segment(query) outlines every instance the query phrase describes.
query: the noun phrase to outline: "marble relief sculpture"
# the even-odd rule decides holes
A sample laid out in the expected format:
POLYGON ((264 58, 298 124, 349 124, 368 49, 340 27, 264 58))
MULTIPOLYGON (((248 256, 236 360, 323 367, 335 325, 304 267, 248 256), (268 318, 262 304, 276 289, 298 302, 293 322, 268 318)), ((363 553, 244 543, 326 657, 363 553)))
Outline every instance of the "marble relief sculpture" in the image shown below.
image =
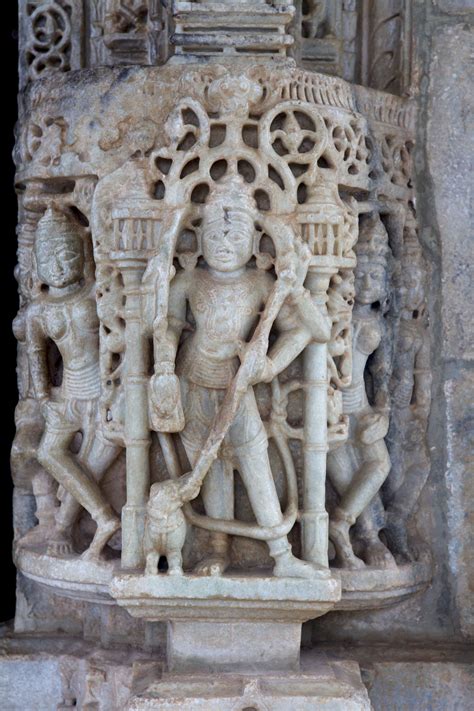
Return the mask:
MULTIPOLYGON (((336 176, 349 169, 357 182, 368 168, 368 151, 345 148, 349 136, 362 129, 354 123, 350 131, 290 100, 273 107, 255 80, 227 77, 220 69, 207 85, 207 107, 190 96, 171 110, 165 124, 168 142, 156 149, 157 122, 127 118, 99 139, 98 148, 104 155, 123 146, 130 157, 85 192, 77 203, 92 219, 88 228, 73 211, 75 196, 43 200, 34 236, 35 296, 17 318, 23 329, 35 400, 45 421, 35 457, 43 472, 60 486, 47 548, 50 555, 72 555, 81 550, 83 558, 99 561, 107 543, 120 529, 118 513, 104 495, 99 482, 126 449, 128 500, 122 512, 122 551, 127 567, 157 568, 156 554, 168 549, 166 519, 170 516, 184 545, 183 514, 190 525, 208 531, 206 548, 192 565, 195 574, 219 576, 231 565, 230 536, 267 541, 277 576, 311 577, 326 570, 324 532, 329 523, 320 489, 326 472, 339 500, 331 510, 328 533, 340 568, 394 567, 393 553, 408 556, 395 512, 397 495, 415 486, 404 472, 399 452, 393 469, 385 440, 399 442, 397 422, 419 421, 410 395, 410 416, 400 414, 400 370, 392 369, 387 343, 403 343, 409 307, 402 312, 399 331, 385 320, 392 257, 386 228, 378 213, 351 197, 340 199, 336 176), (235 471, 243 482, 254 523, 235 520, 235 471), (287 418, 291 393, 304 393, 303 428, 291 427, 287 418), (96 523, 93 538, 77 540, 75 525, 85 510, 96 523), (286 537, 300 520, 302 560, 296 558, 286 537), (282 504, 273 469, 275 462, 286 471, 286 507, 282 504), (304 471, 296 472, 289 447, 292 440, 302 442, 304 471), (255 386, 268 384, 272 407, 265 417, 255 386), (156 435, 166 469, 158 472, 149 454, 156 435), (51 380, 51 348, 55 347, 61 366, 51 380), (280 454, 269 451, 269 433, 280 454), (191 482, 179 494, 183 475, 191 482), (147 518, 146 551, 141 539, 147 518), (149 485, 154 491, 146 514, 149 485), (304 500, 297 493, 302 475, 304 500), (392 395, 397 408, 390 420, 392 395)), ((407 224, 403 260, 412 259, 417 241, 407 224)), ((421 276, 415 264, 402 262, 404 284, 421 276)), ((173 549, 175 571, 181 571, 180 551, 173 549)))
POLYGON ((384 486, 384 499, 386 503, 386 515, 385 532, 392 550, 398 560, 409 561, 414 559, 414 554, 408 541, 407 524, 429 475, 430 463, 426 434, 431 401, 430 343, 429 339, 425 297, 426 270, 417 233, 416 223, 413 213, 409 211, 405 228, 401 273, 401 308, 399 329, 393 370, 390 384, 391 402, 391 419, 387 439, 391 460, 390 476, 384 486))
MULTIPOLYGON (((410 102, 299 68, 286 56, 294 40, 288 29, 294 3, 245 1, 238 14, 232 3, 173 3, 171 9, 152 2, 94 4, 83 21, 92 25, 86 57, 90 63, 119 66, 76 75, 83 113, 77 116, 72 93, 61 99, 69 67, 83 66, 72 41, 62 53, 58 94, 48 95, 55 45, 41 63, 35 30, 39 7, 23 21, 30 48, 22 81, 32 81, 28 119, 17 144, 21 219, 18 279, 22 299, 14 330, 19 343, 20 397, 13 454, 17 529, 15 555, 27 599, 30 585, 39 585, 48 611, 49 595, 63 596, 76 614, 79 604, 96 605, 99 617, 122 614, 121 629, 147 637, 154 622, 168 622, 168 669, 236 669, 236 663, 293 666, 299 654, 301 623, 335 609, 376 609, 420 591, 430 579, 429 555, 413 544, 411 516, 430 469, 425 434, 430 403, 428 324, 424 299, 425 267, 415 224, 410 156, 414 138, 410 102), (287 629, 290 652, 263 643, 277 623, 287 629), (165 66, 121 66, 162 62, 171 38, 176 52, 165 66), (233 648, 256 624, 248 650, 233 648), (172 13, 176 32, 162 43, 172 13)), ((305 31, 305 53, 325 18, 339 28, 342 14, 314 2, 297 19, 305 31)), ((74 19, 83 6, 60 2, 57 15, 44 6, 46 30, 64 15, 63 34, 74 38, 74 19)), ((353 64, 354 46, 326 37, 324 47, 339 47, 333 65, 353 64)), ((344 12, 355 28, 356 11, 349 2, 344 12)))
POLYGON ((31 306, 26 317, 29 367, 33 377, 36 397, 40 404, 45 424, 37 455, 38 461, 62 488, 61 502, 55 517, 55 525, 48 544, 48 550, 55 555, 73 553, 73 528, 81 507, 87 510, 97 524, 97 531, 84 557, 98 556, 109 539, 119 528, 119 520, 101 494, 97 483, 105 470, 117 456, 117 447, 104 440, 97 429, 98 403, 100 392, 99 365, 98 323, 93 282, 85 274, 85 248, 82 228, 65 214, 50 207, 38 223, 35 242, 35 255, 38 278, 44 291, 31 306), (53 387, 48 373, 47 350, 48 338, 58 347, 63 366, 61 387, 53 387), (77 433, 81 433, 81 443, 77 458, 70 451, 71 443, 77 433))
MULTIPOLYGON (((358 261, 355 273, 355 303, 352 320, 353 327, 352 344, 352 383, 343 392, 343 412, 349 416, 349 436, 347 442, 330 453, 328 459, 328 476, 342 499, 332 514, 329 533, 336 550, 336 554, 342 566, 353 568, 364 567, 364 563, 353 552, 349 534, 350 528, 369 506, 380 490, 390 471, 391 465, 388 451, 384 440, 389 428, 389 402, 387 389, 381 386, 380 370, 385 366, 383 354, 379 355, 379 347, 384 335, 383 309, 388 297, 388 235, 379 215, 373 215, 364 222, 360 232, 356 252, 358 261), (372 356, 370 370, 374 372, 376 383, 373 404, 368 401, 365 376, 368 356, 372 356)), ((363 556, 368 565, 393 565, 393 557, 376 535, 366 539, 363 556)))
MULTIPOLYGON (((203 471, 202 496, 206 513, 212 518, 231 522, 234 517, 233 469, 237 468, 246 488, 258 525, 271 530, 280 526, 283 520, 267 451, 268 442, 252 387, 259 382, 270 382, 295 359, 314 336, 324 342, 329 338, 329 319, 308 302, 302 285, 310 262, 307 258, 298 264, 296 251, 276 261, 276 281, 264 270, 247 267, 256 247, 256 212, 243 179, 228 179, 210 195, 199 231, 204 265, 192 271, 179 273, 171 283, 168 329, 165 343, 155 346, 155 375, 152 384, 152 405, 163 411, 163 402, 168 402, 170 385, 168 377, 174 370, 175 353, 186 322, 187 304, 194 327, 179 350, 176 360, 181 389, 185 423, 180 435, 189 460, 193 466, 211 432, 216 416, 228 417, 227 432, 222 439, 222 452, 212 464, 208 473, 203 471), (267 320, 266 334, 260 329, 249 339, 259 313, 263 310, 262 321, 267 320), (279 334, 268 353, 268 335, 273 322, 279 334), (229 412, 222 406, 230 389, 236 390, 235 403, 226 403, 229 412), (311 332, 304 323, 313 321, 311 332)), ((275 536, 268 543, 275 564, 274 575, 310 577, 314 572, 311 566, 293 557, 287 538, 275 536)), ((217 521, 211 537, 211 553, 198 565, 197 572, 221 575, 229 564, 228 542, 224 524, 220 533, 217 521)), ((174 408, 180 408, 179 396, 174 408)))

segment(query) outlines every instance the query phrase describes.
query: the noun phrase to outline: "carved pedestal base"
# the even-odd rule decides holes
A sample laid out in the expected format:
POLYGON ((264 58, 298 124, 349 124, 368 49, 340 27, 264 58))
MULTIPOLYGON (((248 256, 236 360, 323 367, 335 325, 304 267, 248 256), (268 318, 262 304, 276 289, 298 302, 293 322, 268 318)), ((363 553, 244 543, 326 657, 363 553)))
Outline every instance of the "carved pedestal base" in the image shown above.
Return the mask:
POLYGON ((372 709, 367 692, 362 683, 357 663, 321 663, 320 667, 312 673, 298 674, 270 674, 263 676, 242 675, 196 676, 166 676, 154 683, 142 694, 132 698, 127 707, 128 711, 171 711, 178 710, 195 711, 202 709, 209 711, 268 711, 286 711, 290 708, 296 708, 300 711, 311 711, 317 708, 327 711, 363 711, 372 709))
POLYGON ((117 575, 113 579, 110 589, 112 595, 132 616, 151 621, 168 620, 167 655, 169 671, 188 672, 219 671, 257 671, 297 670, 299 665, 302 622, 322 615, 331 609, 340 597, 340 583, 327 572, 321 572, 321 577, 312 581, 270 577, 262 578, 232 575, 222 577, 117 575))
POLYGON ((241 575, 209 576, 183 576, 120 574, 115 575, 110 586, 110 595, 133 616, 155 621, 178 620, 184 622, 200 621, 247 622, 276 622, 298 623, 315 618, 329 611, 340 598, 340 583, 327 570, 318 578, 311 580, 296 578, 254 577, 241 575))
POLYGON ((297 671, 299 665, 301 638, 301 623, 239 622, 232 623, 194 622, 172 622, 168 624, 167 653, 167 662, 169 670, 181 673, 191 671, 230 671, 256 669, 260 670, 267 669, 272 671, 285 670, 297 671))
POLYGON ((193 606, 193 620, 239 620, 241 610, 246 607, 247 620, 255 609, 255 620, 275 620, 275 604, 279 599, 278 618, 282 622, 297 622, 315 618, 330 610, 367 610, 394 605, 426 589, 432 580, 433 568, 429 555, 424 555, 416 562, 399 566, 395 569, 367 567, 361 570, 345 570, 331 569, 332 580, 321 578, 309 584, 302 580, 287 580, 270 577, 260 579, 233 575, 216 578, 187 576, 181 577, 120 575, 120 562, 116 558, 99 564, 82 560, 76 555, 61 559, 46 554, 40 547, 33 549, 17 546, 15 552, 15 564, 25 576, 57 595, 99 604, 114 605, 116 593, 120 605, 135 616, 132 608, 142 605, 147 606, 146 620, 167 620, 166 615, 173 609, 173 620, 181 619, 179 609, 184 610, 185 620, 189 617, 191 609, 187 601, 196 593, 200 606, 193 606), (290 596, 292 613, 285 620, 283 599, 287 592, 290 596), (261 596, 262 582, 270 588, 267 596, 252 602, 252 595, 261 596), (218 607, 211 598, 223 594, 225 598, 218 607), (237 581, 238 592, 229 593, 234 581, 237 581), (341 594, 337 599, 333 597, 340 584, 341 594), (153 589, 153 600, 147 593, 153 589))
POLYGON ((110 587, 111 594, 131 615, 149 620, 168 620, 167 651, 167 674, 151 683, 144 692, 133 698, 127 708, 134 711, 142 710, 202 709, 219 711, 249 709, 285 710, 292 706, 302 710, 320 708, 336 711, 357 711, 370 708, 367 694, 361 682, 358 666, 353 664, 324 664, 318 669, 303 673, 299 671, 302 621, 320 616, 331 609, 340 597, 340 583, 327 571, 322 571, 319 578, 311 580, 229 575, 222 577, 115 575, 110 587))

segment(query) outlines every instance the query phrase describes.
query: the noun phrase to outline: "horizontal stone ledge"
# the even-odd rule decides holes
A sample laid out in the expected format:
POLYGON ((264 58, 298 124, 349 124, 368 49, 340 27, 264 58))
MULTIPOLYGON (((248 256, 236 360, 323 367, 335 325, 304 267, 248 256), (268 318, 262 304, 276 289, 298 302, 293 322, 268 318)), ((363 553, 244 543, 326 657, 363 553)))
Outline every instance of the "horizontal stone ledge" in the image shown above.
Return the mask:
POLYGON ((110 583, 110 595, 133 616, 155 621, 163 620, 242 621, 254 621, 270 620, 276 623, 287 622, 298 623, 315 618, 331 610, 341 596, 341 584, 329 571, 321 573, 320 577, 309 580, 294 578, 256 577, 231 575, 221 576, 170 576, 162 575, 150 576, 124 573, 115 575, 110 583))

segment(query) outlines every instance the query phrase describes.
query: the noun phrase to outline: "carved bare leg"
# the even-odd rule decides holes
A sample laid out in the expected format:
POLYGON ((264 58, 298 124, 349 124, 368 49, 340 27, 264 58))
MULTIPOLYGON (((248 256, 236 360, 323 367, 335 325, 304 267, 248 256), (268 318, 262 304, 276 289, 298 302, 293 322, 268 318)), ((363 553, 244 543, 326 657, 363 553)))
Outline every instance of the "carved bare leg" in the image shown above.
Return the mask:
MULTIPOLYGON (((48 551, 52 554, 60 555, 74 552, 72 540, 73 528, 80 514, 82 507, 72 494, 66 491, 56 516, 56 531, 55 538, 51 541, 48 551)), ((78 456, 80 462, 93 477, 95 481, 99 482, 111 463, 116 459, 119 449, 103 443, 97 439, 89 446, 89 439, 94 437, 95 433, 88 432, 83 439, 83 445, 78 456), (87 456, 81 456, 84 449, 87 449, 87 456)))
MULTIPOLYGON (((275 526, 282 522, 282 513, 270 465, 268 454, 268 445, 266 438, 245 447, 241 446, 237 451, 239 460, 241 477, 246 487, 251 505, 258 523, 263 526, 275 526)), ((286 537, 268 542, 270 553, 275 560, 274 573, 275 577, 293 577, 312 578, 316 577, 320 568, 313 564, 298 559, 292 554, 290 545, 286 537)))
POLYGON ((182 560, 182 556, 180 551, 174 551, 167 554, 168 570, 168 575, 182 575, 183 573, 182 560))
POLYGON ((158 575, 158 566, 160 555, 157 551, 152 551, 147 554, 146 558, 145 575, 158 575))
POLYGON ((84 560, 98 560, 103 549, 109 540, 120 528, 120 521, 113 513, 111 507, 106 507, 110 510, 105 510, 103 514, 95 519, 97 524, 96 532, 92 541, 88 549, 82 554, 81 558, 84 560))
POLYGON ((73 528, 77 520, 82 508, 76 499, 67 491, 66 491, 56 515, 55 524, 55 531, 49 542, 48 549, 48 553, 52 555, 65 555, 74 553, 73 538, 73 528))
MULTIPOLYGON (((355 522, 355 516, 348 515, 342 505, 331 514, 329 525, 329 536, 334 546, 338 564, 344 567, 356 569, 365 567, 365 563, 354 554, 350 537, 350 528, 355 522)), ((352 473, 354 465, 354 460, 357 456, 357 451, 354 446, 348 444, 332 452, 328 458, 328 470, 333 485, 343 501, 345 493, 349 491, 352 483, 352 473)))
POLYGON ((362 464, 356 472, 350 485, 342 496, 340 501, 339 508, 346 512, 348 516, 356 520, 359 516, 369 505, 381 487, 387 476, 390 469, 390 460, 385 446, 383 440, 363 449, 361 453, 363 458, 362 464))
POLYGON ((385 528, 385 533, 389 544, 398 562, 403 563, 411 562, 419 556, 412 542, 408 542, 407 522, 426 482, 430 469, 429 461, 423 449, 419 457, 413 451, 412 456, 413 465, 406 471, 405 479, 388 504, 385 528))
POLYGON ((21 545, 34 545, 43 544, 51 540, 51 537, 55 529, 55 513, 57 510, 56 486, 51 476, 38 466, 38 471, 32 476, 32 487, 36 502, 36 508, 35 515, 39 523, 28 531, 21 539, 21 545))
POLYGON ((408 563, 412 561, 413 557, 409 547, 405 516, 394 509, 387 512, 387 516, 386 525, 384 531, 389 545, 399 563, 408 563))
POLYGON ((341 566, 345 568, 356 569, 361 569, 365 567, 364 562, 354 554, 350 538, 350 527, 356 522, 354 518, 348 516, 346 512, 340 508, 336 508, 329 522, 329 536, 335 548, 337 559, 341 566))
POLYGON ((108 442, 104 441, 95 429, 84 435, 83 444, 79 453, 79 459, 84 465, 86 469, 92 476, 96 482, 100 482, 103 477, 109 468, 116 460, 121 452, 121 448, 108 442), (93 441, 89 445, 89 438, 93 441))
POLYGON ((395 558, 381 540, 379 536, 379 531, 385 526, 385 511, 380 497, 378 494, 372 502, 361 514, 356 524, 355 531, 356 538, 362 548, 360 555, 369 566, 380 568, 396 568, 395 558))
MULTIPOLYGON (((222 459, 218 459, 212 466, 204 482, 201 492, 207 515, 212 517, 230 520, 234 519, 234 506, 233 473, 232 468, 225 463, 222 459)), ((196 565, 194 572, 199 575, 222 575, 230 564, 229 543, 229 536, 223 533, 211 533, 209 539, 212 552, 196 565)))
POLYGON ((98 557, 103 548, 109 539, 120 527, 120 522, 110 506, 104 500, 98 486, 83 470, 70 453, 69 448, 72 433, 61 433, 49 432, 46 428, 38 453, 38 460, 44 467, 82 507, 86 509, 97 524, 97 530, 89 550, 83 556, 89 559, 98 557))
MULTIPOLYGON (((350 529, 360 515, 369 505, 380 489, 387 476, 390 469, 390 460, 383 440, 368 447, 359 447, 358 451, 362 459, 362 463, 359 467, 350 483, 346 484, 339 481, 339 491, 341 499, 329 527, 329 534, 336 550, 337 556, 344 567, 357 568, 362 568, 364 564, 353 552, 350 536, 350 529)), ((378 544, 374 537, 372 542, 380 557, 382 543, 378 544)))
POLYGON ((316 578, 322 567, 316 565, 316 564, 303 561, 297 558, 292 554, 291 547, 286 537, 267 542, 270 552, 275 562, 273 573, 275 577, 304 578, 309 579, 316 578))
MULTIPOLYGON (((389 432, 387 438, 387 443, 389 447, 391 462, 390 472, 383 486, 384 501, 390 500, 394 497, 396 492, 403 483, 405 476, 405 469, 404 465, 405 459, 405 452, 404 447, 407 435, 406 428, 406 424, 401 420, 400 411, 395 410, 393 414, 389 432)), ((401 411, 405 417, 409 419, 409 413, 404 411, 405 409, 401 411)))

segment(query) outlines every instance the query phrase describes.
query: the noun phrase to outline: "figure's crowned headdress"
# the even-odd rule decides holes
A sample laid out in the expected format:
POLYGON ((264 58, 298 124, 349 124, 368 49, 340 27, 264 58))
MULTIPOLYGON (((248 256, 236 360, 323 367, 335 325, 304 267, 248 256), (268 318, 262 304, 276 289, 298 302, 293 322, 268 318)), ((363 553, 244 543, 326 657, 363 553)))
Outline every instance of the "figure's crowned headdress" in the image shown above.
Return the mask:
POLYGON ((219 210, 227 211, 238 214, 240 213, 256 219, 257 211, 252 191, 249 185, 238 175, 232 174, 228 174, 221 180, 211 186, 209 197, 206 203, 204 212, 205 216, 205 221, 208 223, 213 221, 213 216, 217 217, 219 210))
POLYGON ((53 205, 49 207, 39 221, 36 230, 36 242, 37 244, 53 240, 58 238, 71 237, 82 238, 82 231, 80 225, 72 219, 63 211, 53 205))
POLYGON ((386 264, 390 252, 387 231, 378 213, 375 213, 366 218, 362 223, 360 228, 358 241, 355 247, 355 251, 358 258, 365 256, 374 262, 386 264))

